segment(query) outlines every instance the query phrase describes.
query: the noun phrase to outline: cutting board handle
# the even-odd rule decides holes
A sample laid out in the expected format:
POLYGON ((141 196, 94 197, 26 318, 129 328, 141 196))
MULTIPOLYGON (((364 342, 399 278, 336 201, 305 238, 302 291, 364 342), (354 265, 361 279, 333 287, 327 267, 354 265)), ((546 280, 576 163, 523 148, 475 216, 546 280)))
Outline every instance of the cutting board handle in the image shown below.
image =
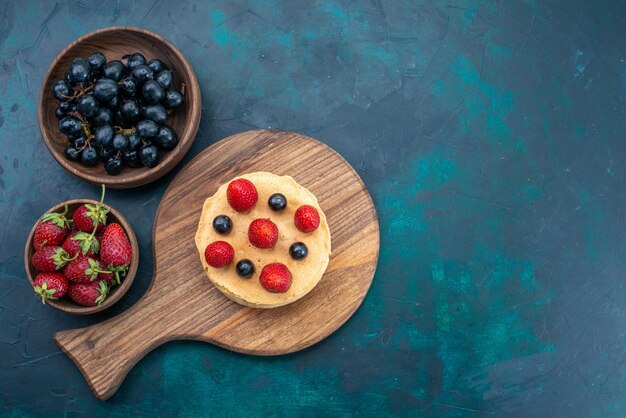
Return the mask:
POLYGON ((77 365, 85 377, 94 394, 100 399, 107 399, 114 394, 132 367, 147 353, 161 344, 177 337, 166 331, 167 327, 158 320, 161 310, 167 301, 156 297, 148 291, 146 295, 130 309, 123 313, 104 322, 85 328, 63 331, 56 333, 54 339, 57 344, 77 365))

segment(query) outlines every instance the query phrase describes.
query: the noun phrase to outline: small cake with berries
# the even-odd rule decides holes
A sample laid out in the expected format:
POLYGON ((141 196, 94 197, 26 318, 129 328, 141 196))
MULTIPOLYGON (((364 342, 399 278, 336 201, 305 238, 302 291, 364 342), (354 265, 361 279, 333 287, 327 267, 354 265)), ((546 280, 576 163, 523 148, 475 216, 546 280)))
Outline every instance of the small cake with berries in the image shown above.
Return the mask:
POLYGON ((195 239, 203 267, 211 282, 226 296, 243 305, 260 308, 273 308, 296 301, 312 290, 321 279, 329 263, 331 248, 330 230, 325 216, 314 195, 289 176, 279 176, 266 172, 258 172, 243 175, 220 187, 214 195, 205 200, 195 239))

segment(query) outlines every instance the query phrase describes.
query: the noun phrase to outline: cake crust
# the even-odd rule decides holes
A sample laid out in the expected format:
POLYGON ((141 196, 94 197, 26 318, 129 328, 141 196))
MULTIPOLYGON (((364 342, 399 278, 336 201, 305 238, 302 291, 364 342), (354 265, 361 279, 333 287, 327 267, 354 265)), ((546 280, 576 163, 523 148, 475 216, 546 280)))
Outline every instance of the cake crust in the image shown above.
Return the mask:
POLYGON ((196 244, 203 267, 210 281, 224 294, 231 299, 243 305, 258 308, 273 308, 291 303, 301 298, 312 290, 319 282, 328 266, 331 250, 331 234, 326 218, 315 196, 289 176, 279 176, 266 172, 254 172, 231 179, 245 178, 254 184, 258 192, 258 200, 255 206, 249 213, 238 213, 230 207, 227 200, 226 192, 229 182, 222 185, 214 195, 205 200, 195 239, 196 244), (293 277, 292 285, 286 293, 270 293, 260 285, 259 276, 264 266, 271 263, 282 263, 286 265, 293 277), (278 226, 278 240, 275 246, 269 249, 256 248, 248 241, 248 227, 252 221, 259 218, 268 218, 278 226), (219 240, 228 242, 234 249, 235 255, 231 265, 221 268, 214 268, 208 265, 204 256, 205 249, 208 244, 219 240), (294 212, 302 205, 310 205, 316 208, 320 216, 319 228, 310 233, 304 233, 298 230, 294 223, 294 212), (232 230, 226 234, 219 234, 212 226, 213 219, 219 215, 228 215, 232 221, 232 230), (253 275, 247 279, 239 277, 235 268, 236 263, 243 259, 251 260, 255 268, 253 275), (304 242, 308 249, 308 256, 301 260, 293 260, 289 254, 289 246, 296 242, 304 242), (270 196, 275 193, 282 193, 287 198, 287 207, 280 211, 273 211, 267 203, 270 196))

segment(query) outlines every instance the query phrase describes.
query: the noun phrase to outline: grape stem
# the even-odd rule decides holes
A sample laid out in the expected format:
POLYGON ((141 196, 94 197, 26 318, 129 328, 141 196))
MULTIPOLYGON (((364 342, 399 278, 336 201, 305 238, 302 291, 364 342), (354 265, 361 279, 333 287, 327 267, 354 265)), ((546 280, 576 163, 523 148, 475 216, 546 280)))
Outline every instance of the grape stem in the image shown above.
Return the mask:
POLYGON ((87 122, 82 122, 81 125, 83 132, 88 140, 92 139, 95 136, 91 133, 90 128, 90 124, 87 122))
POLYGON ((78 93, 76 93, 76 89, 74 89, 73 93, 75 93, 71 96, 61 95, 63 98, 71 100, 79 98, 84 94, 85 94, 93 89, 93 85, 91 82, 90 85, 84 88, 81 86, 78 87, 78 93))
POLYGON ((136 132, 136 130, 134 127, 132 128, 125 129, 120 126, 115 126, 116 133, 121 134, 127 136, 132 134, 136 132))

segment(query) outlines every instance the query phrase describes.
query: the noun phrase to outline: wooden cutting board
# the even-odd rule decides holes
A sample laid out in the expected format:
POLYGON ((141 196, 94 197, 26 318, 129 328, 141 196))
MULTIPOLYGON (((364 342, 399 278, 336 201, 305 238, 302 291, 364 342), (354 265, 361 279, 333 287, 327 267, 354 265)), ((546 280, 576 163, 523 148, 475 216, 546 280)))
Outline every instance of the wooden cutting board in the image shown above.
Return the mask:
POLYGON ((158 208, 153 229, 154 262, 155 270, 151 285, 144 296, 132 307, 120 315, 90 327, 59 332, 54 337, 57 344, 79 367, 95 395, 102 400, 113 395, 129 371, 143 356, 164 342, 181 339, 200 340, 239 352, 257 355, 279 355, 303 349, 322 340, 341 326, 357 309, 366 295, 376 268, 379 249, 379 227, 373 202, 365 186, 353 168, 335 151, 314 139, 293 132, 257 130, 231 136, 204 150, 182 169, 167 189, 158 208), (224 183, 239 175, 258 171, 266 171, 281 175, 289 175, 316 195, 329 223, 332 238, 332 252, 329 266, 321 281, 308 295, 292 304, 273 309, 256 309, 242 306, 225 297, 210 283, 202 267, 194 242, 194 238, 203 202, 224 183))

